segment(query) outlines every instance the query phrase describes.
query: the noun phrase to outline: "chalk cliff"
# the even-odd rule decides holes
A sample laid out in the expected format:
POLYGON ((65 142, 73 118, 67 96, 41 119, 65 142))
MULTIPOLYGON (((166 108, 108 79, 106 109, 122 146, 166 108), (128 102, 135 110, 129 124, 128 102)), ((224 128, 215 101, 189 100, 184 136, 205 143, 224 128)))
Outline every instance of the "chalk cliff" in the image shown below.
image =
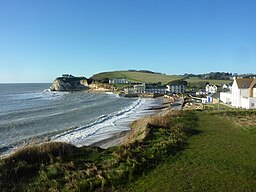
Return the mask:
POLYGON ((71 75, 65 76, 64 75, 61 77, 59 77, 55 79, 50 87, 50 90, 53 91, 80 91, 89 89, 87 79, 84 77, 75 77, 71 75))

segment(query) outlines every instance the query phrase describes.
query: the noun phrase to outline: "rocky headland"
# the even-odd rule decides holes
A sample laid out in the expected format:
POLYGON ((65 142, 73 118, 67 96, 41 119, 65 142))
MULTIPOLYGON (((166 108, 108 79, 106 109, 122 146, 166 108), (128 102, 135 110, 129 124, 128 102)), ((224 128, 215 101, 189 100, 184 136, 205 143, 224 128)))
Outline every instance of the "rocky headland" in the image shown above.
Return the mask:
POLYGON ((88 84, 87 78, 83 77, 75 77, 71 75, 64 75, 61 77, 59 77, 55 79, 50 87, 50 90, 53 91, 81 91, 89 89, 88 84))

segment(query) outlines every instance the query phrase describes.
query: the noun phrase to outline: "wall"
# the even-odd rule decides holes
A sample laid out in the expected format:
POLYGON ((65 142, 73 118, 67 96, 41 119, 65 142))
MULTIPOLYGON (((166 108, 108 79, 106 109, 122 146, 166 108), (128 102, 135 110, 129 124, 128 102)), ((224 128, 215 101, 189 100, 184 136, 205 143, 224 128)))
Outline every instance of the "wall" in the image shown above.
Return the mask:
POLYGON ((241 98, 241 107, 244 108, 249 109, 250 108, 249 103, 249 99, 247 98, 241 98))
POLYGON ((230 104, 232 100, 232 92, 220 92, 220 99, 223 103, 230 104))
POLYGON ((256 109, 256 97, 253 97, 249 98, 249 108, 252 109, 256 109))
POLYGON ((253 88, 253 97, 256 97, 256 88, 253 88))

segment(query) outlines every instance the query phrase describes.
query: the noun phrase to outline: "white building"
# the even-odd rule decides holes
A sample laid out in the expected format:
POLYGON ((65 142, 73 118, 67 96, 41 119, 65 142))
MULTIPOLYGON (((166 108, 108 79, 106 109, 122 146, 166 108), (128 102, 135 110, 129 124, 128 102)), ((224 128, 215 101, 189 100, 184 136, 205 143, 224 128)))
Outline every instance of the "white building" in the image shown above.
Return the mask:
POLYGON ((169 93, 182 94, 185 92, 185 85, 182 83, 169 83, 171 84, 167 85, 167 90, 169 93))
POLYGON ((110 79, 109 82, 109 84, 127 84, 130 82, 126 79, 110 79))
POLYGON ((217 87, 218 86, 214 85, 207 84, 205 88, 206 93, 217 93, 217 87))
POLYGON ((227 104, 231 104, 232 98, 232 92, 230 91, 228 92, 220 92, 220 99, 223 103, 227 104))
POLYGON ((138 84, 133 86, 136 93, 145 93, 146 86, 145 83, 141 83, 143 84, 138 84))
POLYGON ((256 108, 256 78, 234 78, 234 81, 232 87, 232 94, 231 105, 238 108, 242 108, 251 109, 256 108))
POLYGON ((232 89, 232 85, 230 84, 223 84, 222 87, 223 90, 227 90, 231 91, 232 89))

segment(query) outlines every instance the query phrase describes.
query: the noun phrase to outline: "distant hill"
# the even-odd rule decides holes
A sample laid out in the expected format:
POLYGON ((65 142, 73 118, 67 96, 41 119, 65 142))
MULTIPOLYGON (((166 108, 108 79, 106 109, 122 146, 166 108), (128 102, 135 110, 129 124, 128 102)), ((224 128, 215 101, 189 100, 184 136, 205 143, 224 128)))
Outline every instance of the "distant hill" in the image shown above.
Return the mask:
POLYGON ((90 79, 100 81, 98 80, 110 79, 119 78, 123 78, 127 79, 131 82, 135 82, 152 83, 156 83, 161 82, 162 84, 166 84, 172 81, 177 80, 184 78, 183 76, 179 75, 166 75, 149 71, 144 70, 140 71, 130 70, 128 71, 116 71, 99 73, 92 76, 90 79))
POLYGON ((172 81, 180 80, 184 80, 191 84, 197 85, 198 84, 202 84, 207 82, 211 84, 222 85, 220 84, 229 83, 233 81, 231 80, 226 80, 212 79, 200 78, 196 76, 178 75, 167 75, 150 71, 144 70, 136 71, 138 70, 128 70, 126 71, 118 71, 104 72, 93 75, 90 79, 92 80, 101 81, 106 81, 109 79, 119 78, 123 78, 127 79, 131 82, 155 83, 161 82, 163 84, 167 84, 172 81))

